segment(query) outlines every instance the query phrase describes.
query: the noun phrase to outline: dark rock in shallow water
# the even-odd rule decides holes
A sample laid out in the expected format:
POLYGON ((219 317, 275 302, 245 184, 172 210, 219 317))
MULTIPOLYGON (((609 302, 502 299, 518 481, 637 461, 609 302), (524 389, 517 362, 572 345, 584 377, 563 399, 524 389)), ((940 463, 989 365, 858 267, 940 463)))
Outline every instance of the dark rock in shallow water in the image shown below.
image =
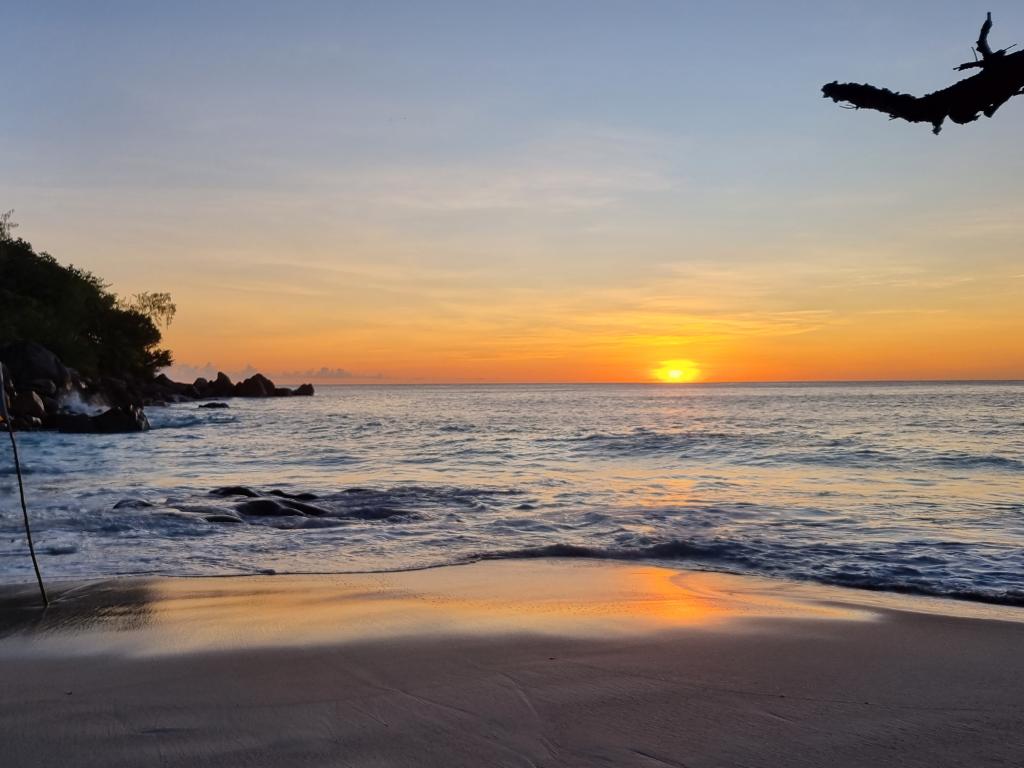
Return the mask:
POLYGON ((244 522, 240 517, 225 513, 218 513, 205 516, 205 521, 213 523, 240 523, 244 522))
POLYGON ((225 486, 212 489, 209 493, 211 495, 224 497, 235 496, 257 497, 260 495, 251 489, 243 486, 225 486))
POLYGON ((235 508, 241 514, 252 516, 283 516, 298 515, 319 517, 327 514, 327 510, 308 504, 288 499, 256 498, 237 504, 235 508))
POLYGON ((152 503, 142 499, 131 498, 127 498, 119 501, 113 505, 113 509, 119 509, 128 508, 132 509, 154 507, 152 503))
POLYGON ((136 432, 150 430, 150 424, 141 407, 131 405, 113 408, 92 418, 97 432, 106 433, 136 432))
POLYGON ((286 397, 291 396, 294 394, 292 390, 286 387, 276 387, 273 392, 274 397, 286 397))
POLYGON ((57 428, 62 432, 71 433, 122 433, 146 431, 151 427, 141 407, 130 405, 117 407, 112 408, 97 416, 67 413, 59 414, 56 419, 57 428))
POLYGON ((67 433, 91 433, 96 431, 92 421, 92 417, 86 414, 72 413, 60 413, 57 417, 57 427, 60 432, 67 433))
POLYGON ((304 492, 296 494, 292 494, 278 489, 270 490, 268 494, 284 498, 302 501, 310 501, 315 500, 319 497, 315 494, 304 492))
POLYGON ((45 548, 46 554, 53 555, 58 555, 74 554, 79 550, 76 544, 66 544, 64 545, 51 545, 45 548))
POLYGON ((293 390, 293 394, 297 396, 314 396, 314 388, 312 384, 308 383, 307 384, 303 384, 293 390))
POLYGON ((354 519, 371 521, 378 520, 388 520, 396 518, 413 519, 419 517, 416 513, 406 510, 387 507, 364 507, 348 510, 344 513, 344 517, 354 519))
POLYGON ((197 407, 205 409, 225 409, 229 408, 229 404, 222 402, 210 402, 201 404, 197 407))

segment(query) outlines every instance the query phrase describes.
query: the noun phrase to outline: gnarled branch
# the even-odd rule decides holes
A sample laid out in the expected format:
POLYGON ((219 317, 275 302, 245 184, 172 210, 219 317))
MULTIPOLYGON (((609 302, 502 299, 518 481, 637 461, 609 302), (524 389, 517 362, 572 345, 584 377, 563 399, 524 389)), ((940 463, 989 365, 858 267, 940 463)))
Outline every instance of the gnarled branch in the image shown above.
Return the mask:
POLYGON ((979 38, 977 42, 977 50, 985 60, 994 54, 993 53, 988 42, 988 36, 993 25, 991 12, 988 12, 986 19, 981 28, 979 38))
POLYGON ((961 65, 958 70, 978 68, 981 72, 944 89, 919 97, 867 84, 832 82, 822 88, 824 96, 838 102, 845 102, 856 108, 872 109, 887 114, 892 118, 932 124, 934 133, 938 134, 947 118, 961 125, 976 120, 982 114, 989 118, 1009 99, 1024 92, 1024 52, 1008 54, 1008 48, 993 52, 987 39, 993 25, 990 12, 981 28, 977 46, 981 60, 961 65))

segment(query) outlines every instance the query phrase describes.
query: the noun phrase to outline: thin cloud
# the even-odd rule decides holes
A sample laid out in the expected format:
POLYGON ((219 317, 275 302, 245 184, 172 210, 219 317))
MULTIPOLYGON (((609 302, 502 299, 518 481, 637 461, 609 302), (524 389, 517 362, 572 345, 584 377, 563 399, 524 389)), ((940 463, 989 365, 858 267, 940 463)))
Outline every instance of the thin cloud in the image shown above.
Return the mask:
POLYGON ((214 379, 221 370, 233 380, 238 381, 260 373, 275 381, 297 381, 372 380, 383 378, 381 373, 364 373, 352 371, 346 368, 322 366, 316 369, 276 371, 261 369, 251 363, 242 368, 216 366, 210 362, 200 365, 192 365, 185 363, 176 363, 165 371, 172 380, 191 382, 198 378, 214 379))

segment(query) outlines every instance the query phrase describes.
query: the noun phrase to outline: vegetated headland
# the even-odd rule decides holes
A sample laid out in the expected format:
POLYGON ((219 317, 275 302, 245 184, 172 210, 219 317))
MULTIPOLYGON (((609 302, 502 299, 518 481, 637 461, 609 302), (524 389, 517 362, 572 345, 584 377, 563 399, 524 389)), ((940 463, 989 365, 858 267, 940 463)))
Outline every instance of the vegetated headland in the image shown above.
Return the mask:
POLYGON ((210 382, 202 377, 191 383, 175 382, 159 371, 173 363, 171 351, 161 347, 162 331, 174 318, 176 308, 169 293, 142 293, 126 298, 116 295, 103 279, 76 265, 63 265, 45 251, 36 252, 30 242, 12 236, 13 224, 8 213, 0 214, 0 356, 7 409, 13 429, 56 429, 67 432, 128 432, 149 429, 144 406, 236 397, 274 397, 315 394, 311 383, 293 389, 280 387, 260 373, 235 383, 223 372, 210 382))

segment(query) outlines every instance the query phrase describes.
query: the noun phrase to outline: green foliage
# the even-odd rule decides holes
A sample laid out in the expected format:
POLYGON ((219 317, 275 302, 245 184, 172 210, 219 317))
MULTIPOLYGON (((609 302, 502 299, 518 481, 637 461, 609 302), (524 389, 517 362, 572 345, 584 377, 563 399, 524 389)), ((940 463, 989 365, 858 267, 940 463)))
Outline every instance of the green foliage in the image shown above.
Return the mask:
POLYGON ((170 293, 154 292, 142 292, 133 296, 127 300, 121 300, 121 305, 123 309, 136 311, 146 316, 159 326, 169 327, 176 313, 176 305, 172 302, 170 293))
POLYGON ((0 243, 11 239, 11 230, 17 227, 18 225, 12 221, 13 211, 12 209, 0 214, 0 243))
POLYGON ((170 351, 158 348, 162 336, 156 323, 169 324, 175 309, 168 294, 138 294, 132 301, 122 302, 103 280, 84 269, 62 265, 46 252, 36 253, 27 241, 12 238, 10 232, 14 226, 8 213, 0 215, 0 345, 19 340, 35 341, 50 349, 68 365, 87 375, 131 375, 147 378, 172 362, 170 351))

